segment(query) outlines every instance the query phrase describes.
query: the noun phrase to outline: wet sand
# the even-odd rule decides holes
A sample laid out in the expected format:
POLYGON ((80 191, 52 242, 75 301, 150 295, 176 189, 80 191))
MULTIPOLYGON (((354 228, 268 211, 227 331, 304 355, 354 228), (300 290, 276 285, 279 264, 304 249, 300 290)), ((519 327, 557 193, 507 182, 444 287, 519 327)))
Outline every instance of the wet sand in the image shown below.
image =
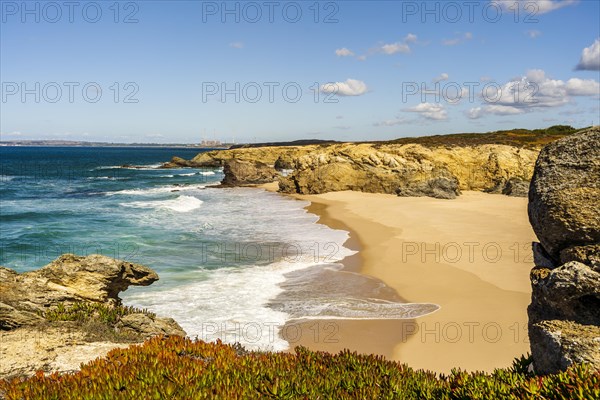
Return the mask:
POLYGON ((441 308, 434 313, 413 319, 397 320, 316 320, 292 321, 283 328, 282 334, 293 346, 303 345, 312 349, 334 352, 347 348, 364 353, 376 353, 407 364, 412 367, 447 373, 453 368, 490 371, 496 368, 509 366, 514 358, 528 352, 526 308, 530 300, 529 271, 532 265, 530 243, 536 239, 527 219, 527 199, 465 191, 457 200, 443 200, 427 198, 401 198, 391 195, 350 192, 337 192, 320 195, 296 196, 312 203, 307 210, 320 216, 320 222, 336 229, 344 229, 351 233, 346 246, 360 250, 358 254, 344 260, 345 270, 358 272, 385 282, 405 302, 438 304, 441 308))

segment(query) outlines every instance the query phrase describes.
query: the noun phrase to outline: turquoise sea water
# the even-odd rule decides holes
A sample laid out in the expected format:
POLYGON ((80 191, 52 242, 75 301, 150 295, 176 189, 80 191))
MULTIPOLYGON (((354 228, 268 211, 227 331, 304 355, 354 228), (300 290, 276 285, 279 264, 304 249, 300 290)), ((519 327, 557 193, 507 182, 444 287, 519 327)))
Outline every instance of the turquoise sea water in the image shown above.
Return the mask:
POLYGON ((159 165, 174 156, 191 158, 198 153, 198 149, 0 147, 0 264, 22 272, 42 267, 64 253, 83 255, 100 254, 143 264, 157 270, 161 279, 150 287, 129 289, 121 295, 126 304, 147 308, 161 315, 175 318, 189 334, 207 340, 219 338, 229 342, 241 342, 248 347, 281 350, 289 346, 277 333, 287 320, 306 318, 407 318, 436 310, 435 305, 412 305, 376 298, 387 289, 381 282, 355 274, 340 272, 339 260, 354 253, 343 246, 349 233, 316 223, 318 218, 303 209, 308 203, 253 188, 213 188, 224 176, 219 168, 157 170, 159 165), (141 167, 133 169, 121 168, 125 164, 141 167))

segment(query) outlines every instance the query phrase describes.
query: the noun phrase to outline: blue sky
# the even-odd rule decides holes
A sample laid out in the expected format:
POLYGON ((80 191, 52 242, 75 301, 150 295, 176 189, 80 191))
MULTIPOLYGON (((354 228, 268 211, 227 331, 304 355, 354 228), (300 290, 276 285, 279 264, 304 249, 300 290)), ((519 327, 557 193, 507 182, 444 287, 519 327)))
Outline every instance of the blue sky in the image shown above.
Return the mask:
POLYGON ((0 68, 2 87, 0 131, 2 139, 58 139, 127 142, 198 142, 203 138, 242 142, 310 138, 348 140, 375 140, 409 136, 463 132, 481 132, 519 127, 538 128, 558 124, 581 126, 600 123, 600 2, 587 0, 463 1, 302 1, 212 2, 200 1, 76 2, 1 1, 0 68))

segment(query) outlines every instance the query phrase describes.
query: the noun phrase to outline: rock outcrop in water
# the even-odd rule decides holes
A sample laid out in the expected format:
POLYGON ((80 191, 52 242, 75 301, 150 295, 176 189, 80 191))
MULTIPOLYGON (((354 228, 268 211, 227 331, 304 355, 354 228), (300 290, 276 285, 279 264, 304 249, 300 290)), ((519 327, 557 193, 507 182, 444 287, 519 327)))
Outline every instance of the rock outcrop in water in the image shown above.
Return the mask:
POLYGON ((0 376, 35 372, 37 368, 49 370, 64 370, 65 366, 79 365, 68 360, 78 357, 78 345, 82 354, 89 354, 92 359, 107 352, 112 347, 121 346, 111 342, 115 334, 122 334, 130 340, 139 340, 160 334, 171 335, 186 335, 180 326, 171 318, 160 318, 144 312, 131 311, 120 319, 114 328, 99 326, 106 330, 106 337, 92 329, 93 340, 89 338, 91 328, 81 325, 89 322, 49 322, 46 318, 47 314, 57 310, 68 310, 71 306, 94 305, 103 305, 111 309, 122 304, 118 294, 131 286, 147 286, 158 280, 158 275, 148 267, 99 255, 80 257, 70 254, 65 254, 41 269, 20 274, 8 268, 0 267, 0 339, 1 349, 0 376), (14 347, 22 347, 23 351, 16 349, 4 349, 4 343, 14 343, 14 347), (28 354, 30 346, 35 346, 34 354, 28 354), (56 352, 57 343, 64 348, 56 352), (62 361, 55 363, 58 357, 62 357, 62 361), (72 343, 68 347, 63 343, 72 343), (36 337, 35 332, 41 332, 36 337))
POLYGON ((536 265, 531 273, 532 291, 532 301, 528 309, 529 319, 529 335, 535 368, 540 373, 551 373, 566 369, 570 364, 588 362, 600 370, 600 127, 594 127, 584 132, 564 138, 545 147, 537 160, 529 192, 529 218, 540 243, 534 243, 534 261, 536 265))

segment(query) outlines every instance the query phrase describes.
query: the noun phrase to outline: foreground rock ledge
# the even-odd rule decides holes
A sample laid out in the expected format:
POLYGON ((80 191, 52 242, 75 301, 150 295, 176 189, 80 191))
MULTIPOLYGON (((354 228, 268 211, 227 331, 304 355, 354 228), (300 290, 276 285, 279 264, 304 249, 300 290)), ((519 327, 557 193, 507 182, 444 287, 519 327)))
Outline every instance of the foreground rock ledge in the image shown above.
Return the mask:
MULTIPOLYGON (((67 307, 80 303, 103 304, 110 307, 121 305, 119 294, 130 286, 148 286, 159 279, 157 273, 145 266, 99 255, 81 257, 71 254, 65 254, 46 266, 38 270, 20 274, 8 268, 0 267, 0 378, 33 373, 38 370, 64 372, 78 367, 80 363, 106 354, 111 348, 127 346, 97 337, 91 342, 84 328, 72 322, 50 324, 42 315, 59 307, 67 307)), ((157 335, 176 335, 185 336, 185 332, 173 319, 155 317, 142 313, 133 313, 123 317, 113 329, 141 340, 157 335)))
POLYGON ((529 193, 529 219, 540 242, 533 245, 535 267, 531 272, 532 300, 528 309, 530 345, 536 371, 542 373, 554 373, 564 370, 573 364, 585 362, 600 370, 600 127, 594 127, 582 132, 559 140, 543 148, 536 163, 529 193))

